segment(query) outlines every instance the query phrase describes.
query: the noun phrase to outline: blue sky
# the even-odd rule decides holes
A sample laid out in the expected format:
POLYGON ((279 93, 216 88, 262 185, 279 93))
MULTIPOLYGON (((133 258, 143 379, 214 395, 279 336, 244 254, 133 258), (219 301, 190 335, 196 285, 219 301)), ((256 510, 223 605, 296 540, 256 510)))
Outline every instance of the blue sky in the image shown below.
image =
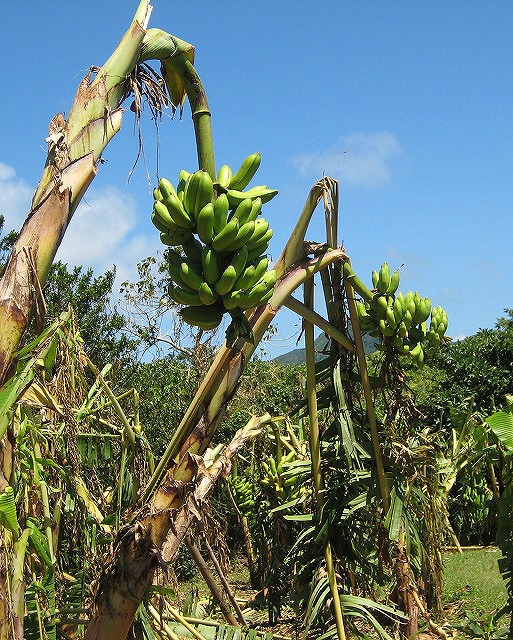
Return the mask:
MULTIPOLYGON (((196 66, 206 88, 212 112, 217 164, 238 165, 247 154, 259 150, 263 158, 257 181, 279 189, 281 194, 263 210, 275 231, 270 251, 277 258, 302 208, 309 189, 324 172, 341 181, 340 236, 359 276, 370 284, 370 273, 386 259, 392 268, 401 268, 401 290, 416 289, 449 312, 449 334, 459 338, 493 326, 505 307, 512 307, 513 251, 512 217, 513 205, 513 85, 511 81, 513 4, 505 1, 336 1, 315 2, 262 0, 258 3, 155 0, 150 26, 164 29, 196 45, 196 66)), ((0 116, 2 140, 0 147, 0 212, 7 216, 7 228, 20 228, 44 163, 47 126, 54 113, 69 111, 77 86, 90 65, 102 65, 128 26, 138 1, 36 2, 0 3, 0 40, 4 77, 0 116)), ((144 158, 127 180, 138 150, 132 112, 125 113, 122 130, 106 150, 100 172, 72 222, 57 256, 67 262, 92 266, 99 274, 116 263, 120 280, 135 277, 135 263, 160 249, 158 235, 150 223, 151 188, 156 181, 157 136, 146 108, 143 128, 144 158)), ((158 129, 159 172, 175 182, 180 169, 194 170, 197 159, 188 104, 182 120, 167 113, 158 129)), ((287 311, 279 313, 278 334, 268 346, 272 355, 294 349, 300 323, 287 311)), ((319 211, 307 235, 310 240, 323 241, 323 217, 319 211)))

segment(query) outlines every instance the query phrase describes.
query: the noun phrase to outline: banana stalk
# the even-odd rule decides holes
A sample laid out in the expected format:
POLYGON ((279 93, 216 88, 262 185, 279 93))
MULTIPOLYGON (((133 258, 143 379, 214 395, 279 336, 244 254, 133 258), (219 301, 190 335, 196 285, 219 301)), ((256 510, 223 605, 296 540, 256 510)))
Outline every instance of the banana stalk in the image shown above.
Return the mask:
POLYGON ((389 491, 387 487, 383 461, 378 431, 377 422, 372 392, 368 375, 367 361, 365 355, 360 327, 356 309, 356 305, 353 287, 354 282, 350 279, 346 279, 345 283, 348 303, 353 333, 355 340, 357 357, 358 361, 369 423, 371 432, 371 436, 374 456, 384 515, 388 512, 390 501, 389 491))
MULTIPOLYGON (((309 320, 304 320, 305 350, 307 373, 306 380, 310 430, 310 444, 313 480, 318 510, 320 514, 324 504, 323 491, 324 485, 321 467, 320 434, 318 420, 317 400, 315 380, 315 359, 314 336, 314 326, 309 320)), ((324 552, 328 576, 333 603, 333 608, 337 631, 339 640, 345 640, 346 636, 343 619, 342 610, 330 542, 328 538, 325 542, 324 552)), ((313 280, 308 280, 304 286, 305 306, 313 308, 313 280)))

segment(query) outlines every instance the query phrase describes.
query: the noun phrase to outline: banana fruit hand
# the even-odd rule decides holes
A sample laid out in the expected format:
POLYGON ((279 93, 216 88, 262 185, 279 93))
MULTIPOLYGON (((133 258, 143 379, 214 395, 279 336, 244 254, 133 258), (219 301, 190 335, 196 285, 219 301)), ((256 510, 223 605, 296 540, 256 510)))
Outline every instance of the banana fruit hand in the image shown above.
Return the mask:
POLYGON ((234 173, 228 165, 221 166, 214 182, 206 171, 199 170, 194 173, 181 170, 177 187, 165 178, 161 178, 153 191, 154 203, 151 220, 160 233, 161 242, 168 247, 165 253, 169 275, 168 298, 181 306, 179 314, 184 321, 203 330, 213 330, 220 325, 226 312, 231 316, 231 322, 227 330, 227 342, 231 343, 239 337, 252 341, 251 328, 243 311, 265 304, 272 297, 276 278, 275 270, 269 270, 269 261, 266 254, 273 232, 262 214, 262 204, 273 198, 278 192, 264 185, 246 189, 259 167, 261 159, 258 152, 247 157, 234 173))
POLYGON ((434 355, 444 342, 448 321, 446 312, 440 307, 432 307, 430 299, 422 296, 417 292, 410 291, 405 295, 397 291, 400 279, 398 270, 391 273, 388 265, 385 261, 380 269, 372 271, 373 297, 356 303, 356 311, 360 330, 380 340, 375 346, 380 350, 387 350, 402 355, 407 355, 413 364, 419 368, 424 365, 425 357, 434 355), (431 320, 429 330, 427 324, 430 314, 431 320))

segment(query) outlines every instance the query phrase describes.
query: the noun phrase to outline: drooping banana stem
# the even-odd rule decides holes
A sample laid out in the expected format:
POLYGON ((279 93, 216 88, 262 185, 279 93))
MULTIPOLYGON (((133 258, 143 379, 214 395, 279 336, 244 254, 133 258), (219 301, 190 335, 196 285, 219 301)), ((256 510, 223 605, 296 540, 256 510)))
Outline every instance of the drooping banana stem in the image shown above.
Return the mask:
POLYGON ((141 55, 141 61, 158 58, 161 62, 161 71, 167 86, 174 108, 182 107, 185 97, 189 98, 194 126, 199 168, 207 171, 214 181, 216 175, 213 139, 211 125, 211 115, 206 93, 201 80, 193 64, 195 47, 159 29, 149 29, 144 39, 141 55))
MULTIPOLYGON (((318 513, 321 513, 324 504, 323 491, 324 486, 321 465, 320 431, 319 430, 315 373, 314 325, 309 320, 304 320, 306 367, 306 374, 307 396, 310 431, 310 446, 312 466, 312 474, 317 504, 318 513)), ((346 638, 340 599, 330 540, 326 539, 324 553, 329 581, 333 602, 333 608, 337 631, 339 640, 344 640, 346 638)), ((304 285, 305 307, 313 307, 313 282, 310 278, 304 285)))

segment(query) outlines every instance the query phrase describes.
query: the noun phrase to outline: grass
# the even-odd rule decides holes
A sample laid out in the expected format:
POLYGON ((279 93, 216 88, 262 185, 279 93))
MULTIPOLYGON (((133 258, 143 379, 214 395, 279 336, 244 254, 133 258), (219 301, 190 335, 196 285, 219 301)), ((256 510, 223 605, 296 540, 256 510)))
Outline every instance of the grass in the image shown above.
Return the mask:
MULTIPOLYGON (((499 629, 507 629, 509 625, 509 617, 503 616, 495 626, 491 617, 506 603, 507 595, 504 583, 499 571, 497 563, 500 554, 497 548, 489 547, 481 549, 469 550, 462 554, 454 553, 447 554, 444 561, 445 565, 443 595, 445 608, 444 615, 450 631, 449 637, 465 640, 472 638, 480 638, 484 640, 492 640, 509 637, 497 633, 499 629)), ((249 579, 246 563, 235 557, 229 577, 229 581, 240 600, 247 600, 254 594, 249 587, 249 579)), ((210 597, 207 587, 197 575, 189 585, 198 589, 201 601, 206 607, 210 597)), ((253 623, 266 620, 266 609, 248 612, 253 623)), ((273 628, 271 632, 291 636, 295 634, 281 628, 273 628)), ((436 638, 426 632, 419 637, 426 638, 436 638)), ((205 635, 211 637, 214 629, 208 629, 205 635)), ((376 638, 376 634, 370 633, 366 638, 376 638)))
MULTIPOLYGON (((476 624, 482 628, 486 623, 490 623, 491 617, 506 603, 507 595, 504 583, 498 568, 497 561, 500 556, 499 551, 495 548, 486 548, 466 551, 462 554, 454 553, 446 556, 445 563, 444 588, 444 601, 446 605, 446 612, 451 624, 476 624)), ((508 626, 509 621, 504 617, 499 622, 498 627, 508 626)))

